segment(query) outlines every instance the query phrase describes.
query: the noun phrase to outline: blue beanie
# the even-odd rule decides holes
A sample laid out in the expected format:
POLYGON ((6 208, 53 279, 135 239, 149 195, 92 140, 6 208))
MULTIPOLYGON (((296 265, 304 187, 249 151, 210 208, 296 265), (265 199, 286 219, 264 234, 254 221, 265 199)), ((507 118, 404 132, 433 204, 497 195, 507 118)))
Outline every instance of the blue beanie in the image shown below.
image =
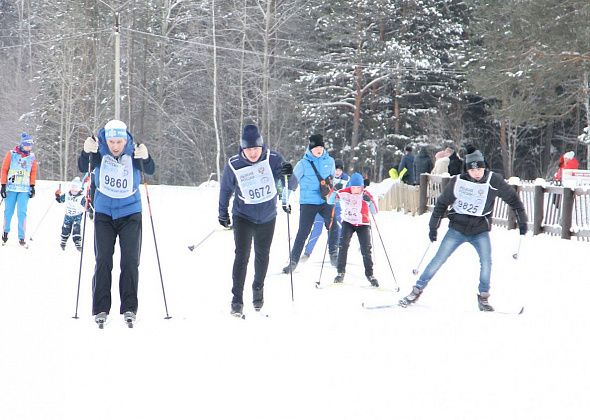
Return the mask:
POLYGON ((256 125, 250 124, 244 126, 242 136, 240 142, 240 147, 243 149, 248 148, 259 147, 263 147, 263 140, 256 125))
POLYGON ((24 132, 20 134, 20 145, 23 147, 28 147, 26 146, 32 147, 34 143, 32 138, 28 133, 24 132))
POLYGON ((364 187, 364 180, 361 174, 357 172, 354 172, 350 177, 350 179, 348 183, 348 186, 359 186, 364 187))

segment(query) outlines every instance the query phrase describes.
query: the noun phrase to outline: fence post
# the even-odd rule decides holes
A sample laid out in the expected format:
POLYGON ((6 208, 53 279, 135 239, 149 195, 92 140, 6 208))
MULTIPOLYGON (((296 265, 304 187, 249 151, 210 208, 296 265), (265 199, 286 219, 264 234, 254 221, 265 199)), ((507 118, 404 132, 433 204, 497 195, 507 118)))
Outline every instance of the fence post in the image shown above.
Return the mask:
POLYGON ((534 201, 533 218, 533 235, 541 234, 543 230, 542 225, 544 214, 544 196, 545 192, 543 186, 537 185, 534 190, 534 196, 533 203, 534 201))
POLYGON ((565 188, 564 186, 563 191, 562 211, 561 224, 561 239, 571 239, 571 234, 572 216, 574 200, 574 190, 570 188, 565 188))
MULTIPOLYGON (((507 229, 510 230, 515 229, 517 225, 516 218, 516 214, 512 208, 510 207, 508 210, 507 225, 507 229)), ((517 185, 513 185, 514 191, 515 189, 517 196, 518 194, 518 187, 517 185)))
POLYGON ((418 215, 424 214, 427 209, 427 199, 429 175, 426 173, 420 174, 419 192, 419 196, 418 215))

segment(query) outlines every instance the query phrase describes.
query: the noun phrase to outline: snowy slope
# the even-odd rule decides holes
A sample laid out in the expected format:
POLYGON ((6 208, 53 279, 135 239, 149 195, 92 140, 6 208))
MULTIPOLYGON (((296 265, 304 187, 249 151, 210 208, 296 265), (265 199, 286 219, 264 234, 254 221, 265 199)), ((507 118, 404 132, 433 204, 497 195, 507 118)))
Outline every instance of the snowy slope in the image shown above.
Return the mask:
MULTIPOLYGON (((251 313, 251 269, 248 274, 245 297, 247 320, 233 319, 229 314, 233 244, 232 233, 221 229, 216 220, 217 192, 215 184, 198 188, 149 186, 170 319, 166 316, 147 204, 144 199, 144 228, 137 328, 127 329, 118 313, 118 268, 114 269, 113 304, 110 320, 103 331, 95 327, 91 314, 92 224, 88 223, 77 321, 73 319, 80 258, 70 242, 65 252, 58 247, 64 205, 52 204, 56 182, 38 182, 37 195, 29 204, 29 237, 48 208, 48 213, 26 251, 15 245, 16 219, 8 246, 0 248, 0 318, 0 418, 24 420, 117 419, 394 419, 586 419, 590 415, 587 325, 585 305, 590 288, 586 273, 590 244, 538 236, 525 238, 518 261, 511 258, 518 244, 518 233, 495 227, 492 233, 494 257, 491 304, 510 311, 524 304, 527 308, 522 316, 477 313, 476 305, 478 263, 475 251, 465 244, 445 265, 414 308, 368 311, 360 303, 378 304, 396 301, 416 281, 412 272, 427 246, 427 214, 416 218, 386 211, 376 217, 401 290, 400 294, 367 289, 356 239, 350 249, 347 280, 354 285, 315 290, 326 239, 323 235, 311 259, 299 267, 293 277, 295 302, 291 302, 290 277, 279 273, 288 260, 286 215, 279 213, 265 292, 265 308, 271 317, 263 318, 251 313), (215 229, 208 241, 191 253, 186 245, 194 244, 215 229)), ((384 289, 396 287, 375 231, 376 275, 384 289)), ((336 270, 325 265, 321 282, 330 283, 336 270)), ((291 215, 291 236, 295 235, 298 214, 291 215)), ((437 247, 431 246, 426 262, 437 247)))

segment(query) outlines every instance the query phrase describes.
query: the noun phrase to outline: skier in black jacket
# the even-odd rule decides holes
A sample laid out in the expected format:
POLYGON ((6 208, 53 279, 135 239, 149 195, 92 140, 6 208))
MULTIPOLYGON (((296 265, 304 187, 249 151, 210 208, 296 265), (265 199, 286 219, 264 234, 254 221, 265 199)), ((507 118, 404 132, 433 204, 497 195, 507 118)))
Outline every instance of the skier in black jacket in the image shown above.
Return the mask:
POLYGON ((437 229, 448 208, 449 228, 436 254, 422 273, 409 295, 399 301, 400 306, 404 307, 413 303, 417 300, 432 278, 448 258, 462 243, 469 242, 477 250, 480 260, 479 292, 477 296, 479 309, 483 311, 494 311, 493 307, 488 303, 490 285, 491 263, 491 246, 489 234, 496 195, 502 198, 516 213, 520 235, 527 233, 527 216, 522 202, 513 188, 498 174, 486 169, 483 154, 476 149, 465 157, 467 170, 463 175, 454 176, 438 198, 429 223, 429 239, 434 243, 437 239, 437 229))

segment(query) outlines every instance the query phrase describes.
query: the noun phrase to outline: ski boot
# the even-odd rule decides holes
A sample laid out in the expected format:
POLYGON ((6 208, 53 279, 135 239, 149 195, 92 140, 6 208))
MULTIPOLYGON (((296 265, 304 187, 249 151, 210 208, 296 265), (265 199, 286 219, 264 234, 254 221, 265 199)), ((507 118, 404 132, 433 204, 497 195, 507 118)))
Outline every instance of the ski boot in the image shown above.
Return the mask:
POLYGON ((346 273, 338 273, 336 277, 334 279, 334 283, 343 283, 344 278, 345 274, 346 273))
POLYGON ((7 243, 8 237, 8 232, 3 232, 2 237, 2 245, 5 245, 6 241, 7 243))
POLYGON ((25 239, 19 239, 19 245, 24 248, 27 249, 28 247, 27 243, 26 243, 25 239))
POLYGON ((231 306, 231 310, 230 314, 235 317, 240 318, 244 318, 243 311, 243 304, 241 303, 232 303, 231 306))
POLYGON ((379 284, 376 278, 372 275, 371 276, 367 276, 367 279, 370 283, 372 287, 374 287, 378 288, 379 286, 379 284))
POLYGON ((288 274, 294 272, 298 262, 292 261, 293 262, 284 267, 282 271, 284 274, 288 274))
POLYGON ((490 295, 490 294, 486 292, 483 292, 477 295, 478 303, 479 310, 482 311, 486 312, 490 312, 494 311, 494 308, 488 303, 488 299, 490 295))
POLYGON ((107 319, 107 313, 105 312, 101 312, 95 315, 95 321, 100 329, 103 329, 107 319))
POLYGON ((305 253, 301 256, 299 263, 300 262, 306 262, 310 257, 310 255, 305 253))
POLYGON ((125 322, 129 328, 133 328, 136 319, 136 315, 134 312, 130 311, 126 311, 125 313, 124 311, 123 317, 125 322))
POLYGON ((82 250, 82 244, 80 243, 75 243, 76 250, 77 249, 80 253, 82 250))
POLYGON ((60 242, 60 245, 61 249, 65 251, 66 245, 66 243, 64 242, 60 242))
POLYGON ((423 290, 418 288, 414 286, 410 294, 403 298, 399 300, 398 304, 402 307, 406 307, 416 302, 422 294, 423 290))
POLYGON ((253 289, 253 304, 254 308, 258 313, 262 308, 264 303, 263 294, 263 289, 253 289))

